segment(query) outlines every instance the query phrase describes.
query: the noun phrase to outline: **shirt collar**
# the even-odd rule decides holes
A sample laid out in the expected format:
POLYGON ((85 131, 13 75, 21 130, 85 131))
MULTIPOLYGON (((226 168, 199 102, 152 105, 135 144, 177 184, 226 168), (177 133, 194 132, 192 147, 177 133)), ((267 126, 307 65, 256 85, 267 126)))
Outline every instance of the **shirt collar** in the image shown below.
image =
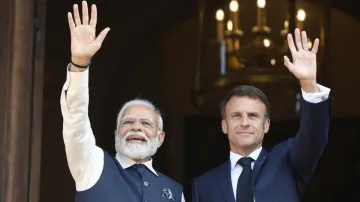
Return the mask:
MULTIPOLYGON (((237 164, 237 162, 240 158, 245 157, 241 155, 233 152, 231 151, 230 150, 230 155, 231 169, 233 170, 237 164)), ((262 149, 262 146, 260 147, 255 150, 249 155, 247 156, 250 157, 256 161, 258 157, 259 156, 262 149)))
MULTIPOLYGON (((138 163, 129 158, 125 156, 118 152, 116 155, 116 158, 120 164, 124 169, 128 168, 134 165, 135 164, 137 164, 138 163)), ((150 160, 142 164, 144 165, 154 174, 157 176, 158 176, 157 172, 154 169, 152 165, 153 159, 152 161, 152 157, 150 160)))

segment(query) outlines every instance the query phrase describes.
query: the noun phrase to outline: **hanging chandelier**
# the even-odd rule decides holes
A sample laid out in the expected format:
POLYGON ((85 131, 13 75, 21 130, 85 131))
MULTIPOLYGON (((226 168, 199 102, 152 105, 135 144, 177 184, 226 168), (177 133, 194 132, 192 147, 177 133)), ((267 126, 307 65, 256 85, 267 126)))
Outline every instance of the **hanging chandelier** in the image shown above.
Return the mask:
MULTIPOLYGON (((290 29, 290 21, 295 20, 295 24, 292 28, 297 27, 304 30, 304 22, 306 18, 306 11, 301 7, 297 8, 295 12, 291 12, 295 4, 290 1, 283 1, 285 8, 285 17, 282 29, 277 31, 277 36, 272 33, 273 31, 267 23, 267 17, 266 12, 267 4, 267 0, 248 1, 245 3, 256 3, 256 14, 248 17, 256 17, 256 24, 252 27, 246 42, 243 38, 246 33, 241 28, 239 13, 240 7, 238 0, 231 0, 228 3, 226 8, 217 10, 215 14, 215 18, 217 22, 216 31, 217 42, 218 42, 220 46, 219 56, 220 60, 220 74, 223 75, 234 70, 238 70, 251 68, 251 71, 262 70, 267 72, 268 82, 273 82, 269 73, 277 73, 273 76, 279 77, 281 74, 274 69, 282 58, 288 51, 286 37, 290 29), (281 38, 282 42, 277 44, 274 39, 274 37, 281 38)), ((265 81, 263 76, 258 78, 255 82, 265 81)), ((220 78, 218 85, 224 84, 224 80, 220 78)), ((309 48, 311 48, 312 44, 311 40, 309 38, 309 48)))
POLYGON ((280 87, 287 96, 297 99, 298 91, 297 81, 289 71, 284 67, 283 60, 284 55, 291 57, 287 43, 286 36, 297 28, 307 31, 309 37, 308 42, 309 50, 312 46, 311 39, 320 38, 320 44, 318 54, 318 62, 322 61, 325 35, 324 33, 325 25, 324 17, 328 8, 314 3, 309 0, 225 0, 213 1, 199 0, 199 24, 197 68, 195 74, 195 84, 193 94, 195 105, 202 108, 210 101, 212 106, 217 106, 217 97, 221 97, 231 87, 242 84, 259 86, 263 89, 272 89, 280 87))

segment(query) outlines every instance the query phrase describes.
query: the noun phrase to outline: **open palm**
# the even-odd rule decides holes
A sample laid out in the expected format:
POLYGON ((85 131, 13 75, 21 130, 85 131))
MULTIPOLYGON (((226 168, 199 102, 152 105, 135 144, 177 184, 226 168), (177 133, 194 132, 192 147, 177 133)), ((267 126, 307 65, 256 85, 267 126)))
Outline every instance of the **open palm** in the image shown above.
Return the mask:
POLYGON ((284 63, 287 68, 300 80, 316 80, 317 65, 316 56, 317 50, 318 52, 319 40, 317 39, 315 40, 311 51, 308 50, 308 43, 307 36, 305 31, 302 32, 300 37, 300 29, 295 29, 295 34, 296 48, 295 46, 293 38, 291 34, 288 34, 287 38, 290 51, 291 51, 293 61, 291 62, 287 56, 284 56, 284 63))
POLYGON ((100 34, 96 37, 95 33, 97 21, 97 10, 96 5, 92 5, 91 10, 91 19, 89 20, 88 10, 88 6, 86 1, 82 1, 82 21, 81 21, 78 7, 76 4, 73 6, 74 16, 74 20, 70 11, 68 14, 68 20, 70 29, 71 39, 71 52, 73 58, 81 58, 81 60, 89 60, 100 48, 110 28, 107 28, 100 32, 100 34))

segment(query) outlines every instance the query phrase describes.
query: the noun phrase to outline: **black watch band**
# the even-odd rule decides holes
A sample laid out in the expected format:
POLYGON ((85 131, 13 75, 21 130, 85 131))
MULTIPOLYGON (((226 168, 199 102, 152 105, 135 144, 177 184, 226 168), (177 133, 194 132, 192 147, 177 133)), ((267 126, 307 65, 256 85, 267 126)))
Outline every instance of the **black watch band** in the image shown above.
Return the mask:
POLYGON ((88 64, 85 66, 79 65, 75 63, 72 61, 71 60, 71 64, 75 66, 75 67, 82 68, 88 68, 90 66, 91 62, 91 59, 88 64))

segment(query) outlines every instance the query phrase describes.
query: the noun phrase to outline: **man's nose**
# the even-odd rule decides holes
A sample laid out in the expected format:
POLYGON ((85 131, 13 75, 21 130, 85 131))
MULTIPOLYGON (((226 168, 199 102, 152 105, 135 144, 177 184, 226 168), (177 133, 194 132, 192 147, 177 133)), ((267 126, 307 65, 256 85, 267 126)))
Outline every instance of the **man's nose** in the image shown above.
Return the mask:
POLYGON ((248 127, 249 125, 248 118, 246 117, 242 117, 240 121, 241 121, 241 126, 244 127, 248 127))
POLYGON ((135 121, 132 127, 132 131, 141 131, 142 129, 142 127, 139 120, 135 121))

